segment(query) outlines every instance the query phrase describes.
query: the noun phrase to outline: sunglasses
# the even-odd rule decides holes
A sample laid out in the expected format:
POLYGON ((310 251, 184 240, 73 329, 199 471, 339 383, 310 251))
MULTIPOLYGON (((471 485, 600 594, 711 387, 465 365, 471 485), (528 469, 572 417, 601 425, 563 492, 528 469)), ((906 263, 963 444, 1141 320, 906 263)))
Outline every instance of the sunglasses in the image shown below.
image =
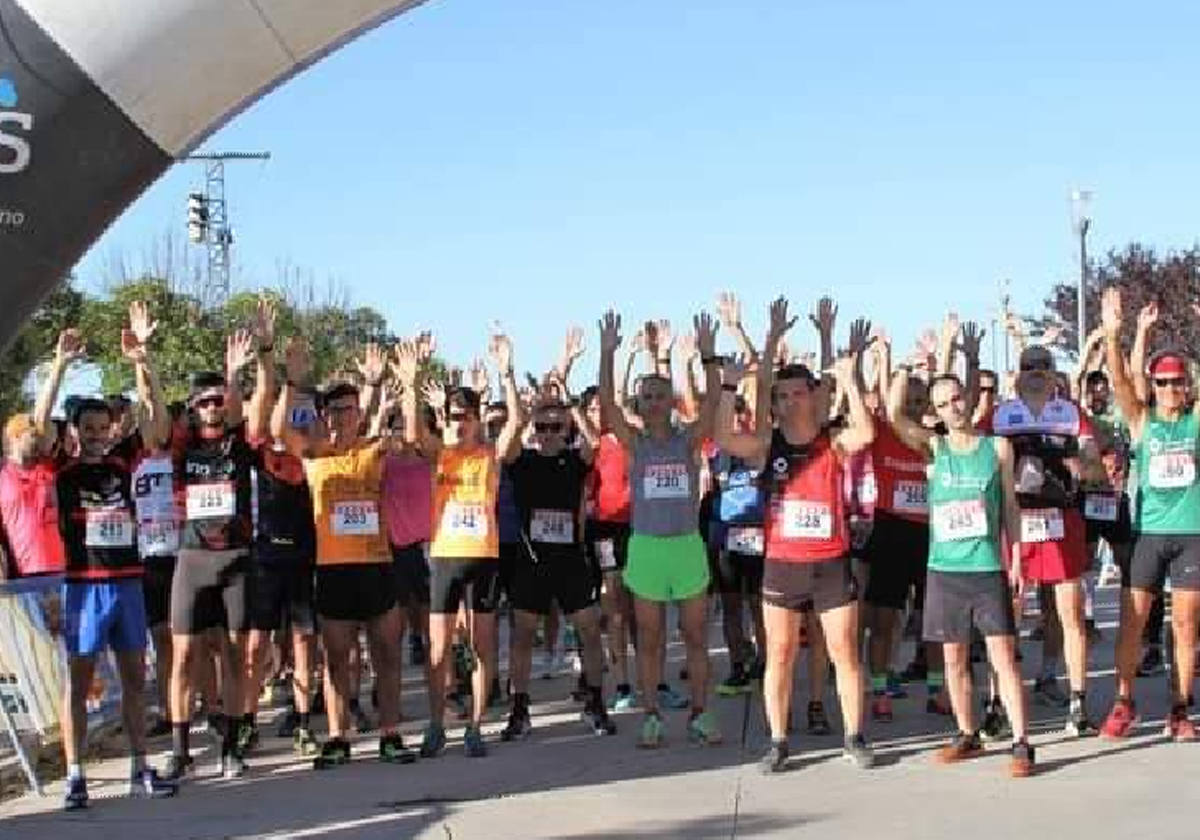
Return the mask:
POLYGON ((1155 387, 1163 388, 1172 387, 1184 387, 1187 383, 1186 377, 1172 377, 1170 378, 1157 378, 1153 380, 1155 387))
POLYGON ((1049 372, 1052 368, 1052 364, 1048 361, 1031 361, 1020 365, 1020 372, 1049 372))
POLYGON ((980 386, 979 389, 980 393, 995 393, 997 387, 993 386, 980 386))
POLYGON ((194 404, 196 408, 206 408, 210 407, 217 408, 222 408, 225 403, 225 398, 221 396, 210 396, 197 399, 194 404))
POLYGON ((534 429, 536 433, 550 433, 554 434, 561 433, 564 427, 562 423, 557 422, 547 423, 534 422, 534 429))
POLYGON ((460 412, 450 412, 448 415, 448 420, 452 422, 461 423, 466 421, 473 416, 467 412, 460 412))

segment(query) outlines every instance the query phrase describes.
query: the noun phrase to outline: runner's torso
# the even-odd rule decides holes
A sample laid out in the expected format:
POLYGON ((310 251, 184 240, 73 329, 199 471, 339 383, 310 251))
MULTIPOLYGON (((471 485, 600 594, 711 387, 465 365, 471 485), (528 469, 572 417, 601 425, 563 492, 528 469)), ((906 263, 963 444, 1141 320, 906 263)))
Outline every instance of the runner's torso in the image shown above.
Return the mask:
POLYGON ((66 577, 70 580, 107 580, 142 576, 142 565, 138 554, 131 475, 127 463, 120 459, 109 457, 97 462, 74 462, 59 471, 57 486, 62 536, 67 558, 66 577))
POLYGON ((1193 407, 1174 422, 1159 417, 1153 408, 1148 413, 1140 438, 1135 445, 1138 494, 1137 529, 1140 533, 1190 535, 1200 534, 1200 484, 1197 480, 1197 442, 1200 437, 1200 418, 1193 407))
POLYGON ((429 556, 437 558, 491 559, 499 556, 499 540, 497 516, 497 501, 499 490, 499 471, 492 448, 485 446, 445 447, 439 453, 433 480, 432 537, 429 556))
POLYGON ((773 432, 763 478, 767 495, 766 536, 766 557, 772 560, 795 562, 817 562, 846 556, 849 551, 848 523, 845 510, 842 466, 833 446, 828 429, 822 429, 812 441, 801 445, 790 444, 778 429, 773 432))
POLYGON ((646 434, 638 434, 635 439, 630 465, 631 507, 631 524, 633 532, 653 536, 677 536, 696 532, 699 501, 699 466, 690 432, 682 429, 673 429, 665 440, 657 440, 646 434))
POLYGON ((1000 483, 1000 470, 993 437, 976 437, 977 445, 972 452, 953 452, 945 435, 934 438, 934 458, 929 486, 931 525, 929 567, 934 570, 952 572, 983 572, 1001 570, 999 539, 1003 493, 1000 483))
POLYGON ((377 442, 359 442, 346 452, 304 459, 303 464, 311 495, 316 537, 316 562, 318 566, 365 564, 390 562, 391 554, 386 540, 381 503, 381 489, 383 450, 377 442))

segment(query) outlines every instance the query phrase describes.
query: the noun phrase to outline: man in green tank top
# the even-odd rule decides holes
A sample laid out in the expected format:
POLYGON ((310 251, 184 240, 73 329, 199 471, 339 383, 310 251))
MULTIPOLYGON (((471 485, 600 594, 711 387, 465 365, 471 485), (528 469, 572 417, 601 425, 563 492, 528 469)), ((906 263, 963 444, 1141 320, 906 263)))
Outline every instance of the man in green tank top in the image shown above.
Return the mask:
POLYGON ((1146 400, 1139 398, 1120 344, 1122 307, 1119 289, 1108 288, 1102 297, 1102 322, 1105 333, 1107 361, 1118 406, 1128 423, 1136 468, 1135 477, 1139 500, 1134 525, 1137 536, 1122 589, 1121 618, 1116 657, 1117 686, 1115 703, 1101 731, 1106 738, 1125 738, 1138 719, 1132 693, 1141 636, 1154 600, 1169 575, 1172 587, 1172 629, 1174 636, 1174 695, 1164 732, 1178 742, 1195 740, 1195 728, 1187 713, 1194 676, 1197 627, 1200 617, 1200 487, 1196 465, 1200 426, 1191 389, 1189 361, 1183 354, 1167 350, 1154 355, 1147 366, 1151 392, 1146 400))
POLYGON ((935 376, 929 389, 932 406, 945 432, 932 431, 904 416, 909 376, 895 376, 888 400, 888 419, 903 442, 932 461, 928 486, 931 530, 923 632, 924 641, 942 644, 947 686, 959 732, 935 756, 940 763, 952 763, 982 755, 985 749, 974 723, 970 653, 972 626, 985 638, 989 660, 996 673, 1003 702, 1012 723, 1013 739, 1010 775, 1019 778, 1033 774, 1035 752, 1028 742, 1026 700, 1016 656, 1016 627, 1012 597, 1021 592, 1020 513, 1014 488, 1012 447, 1007 439, 976 434, 964 387, 955 375, 935 376), (1011 546, 1011 564, 1004 564, 1005 546, 1011 546))

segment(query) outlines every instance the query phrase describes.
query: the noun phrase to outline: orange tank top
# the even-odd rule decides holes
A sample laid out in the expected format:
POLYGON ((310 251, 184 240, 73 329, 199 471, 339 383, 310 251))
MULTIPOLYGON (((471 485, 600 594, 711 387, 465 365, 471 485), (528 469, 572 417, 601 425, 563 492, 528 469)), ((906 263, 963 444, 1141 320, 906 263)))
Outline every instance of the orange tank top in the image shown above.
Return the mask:
POLYGON ((433 479, 432 538, 430 545, 430 557, 448 559, 488 559, 499 557, 499 543, 496 510, 499 481, 499 473, 493 450, 488 446, 443 448, 439 454, 433 479))
POLYGON ((383 451, 377 442, 358 445, 349 452, 304 460, 304 468, 311 492, 317 542, 316 565, 324 566, 391 562, 381 502, 383 451))

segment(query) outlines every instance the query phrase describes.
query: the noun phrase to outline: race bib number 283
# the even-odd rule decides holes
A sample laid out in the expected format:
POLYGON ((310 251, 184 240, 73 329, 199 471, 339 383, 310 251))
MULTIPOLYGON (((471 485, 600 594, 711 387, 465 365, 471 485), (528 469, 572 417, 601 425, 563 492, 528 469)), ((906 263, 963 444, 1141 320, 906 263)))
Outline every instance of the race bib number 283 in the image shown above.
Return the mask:
POLYGON ((331 531, 335 536, 376 536, 379 532, 379 516, 377 504, 372 499, 362 501, 348 501, 335 503, 331 517, 331 531))

